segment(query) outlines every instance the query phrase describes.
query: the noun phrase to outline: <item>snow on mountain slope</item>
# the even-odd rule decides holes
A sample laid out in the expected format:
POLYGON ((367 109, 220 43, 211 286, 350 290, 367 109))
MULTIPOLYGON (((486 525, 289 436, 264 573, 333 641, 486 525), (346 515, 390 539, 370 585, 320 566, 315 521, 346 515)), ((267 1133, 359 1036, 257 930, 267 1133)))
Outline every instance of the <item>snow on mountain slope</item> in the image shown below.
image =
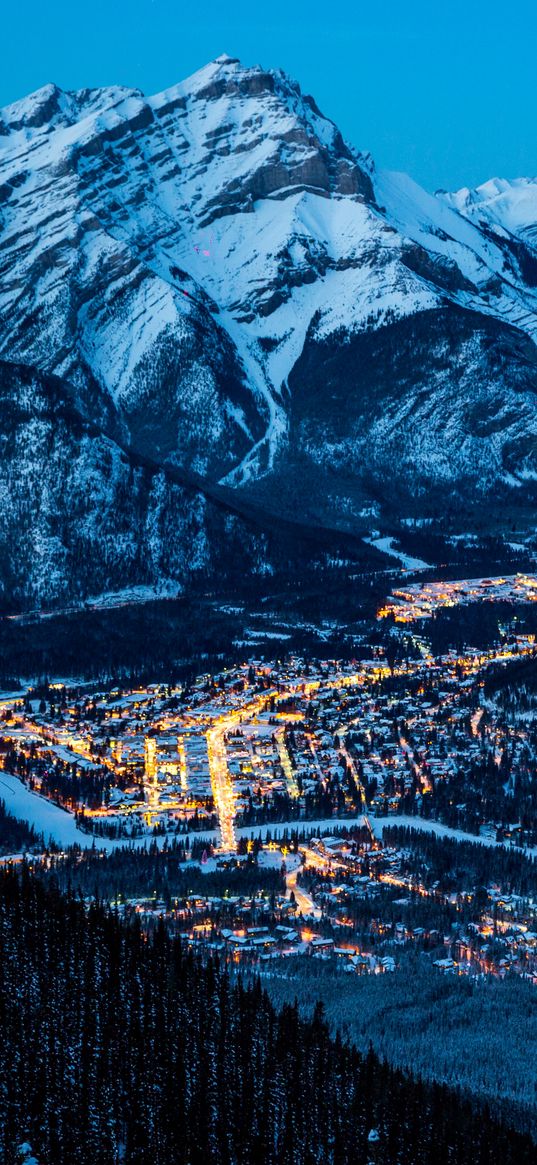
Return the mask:
POLYGON ((452 194, 440 193, 438 198, 476 228, 502 258, 502 266, 497 269, 502 277, 502 284, 493 294, 499 293, 495 303, 496 312, 535 338, 537 334, 535 318, 537 299, 537 180, 522 178, 517 180, 493 179, 474 190, 464 189, 452 194))
POLYGON ((473 190, 465 188, 451 194, 442 193, 441 197, 452 207, 469 220, 478 224, 493 225, 501 229, 524 240, 533 245, 537 245, 537 179, 523 178, 512 180, 494 178, 473 190))
POLYGON ((22 366, 0 362, 0 605, 5 611, 56 604, 134 585, 158 586, 167 593, 180 592, 195 577, 218 573, 221 578, 266 568, 267 547, 265 537, 215 505, 198 490, 180 485, 127 453, 78 414, 65 382, 22 366))
MULTIPOLYGON (((495 316, 526 331, 532 338, 537 338, 537 279, 532 276, 531 268, 536 260, 529 251, 506 246, 505 229, 492 230, 493 217, 487 223, 467 191, 454 195, 431 195, 424 191, 405 174, 374 173, 375 196, 384 207, 389 218, 403 234, 430 253, 440 256, 454 274, 459 271, 464 278, 451 288, 451 298, 462 306, 495 316)), ((524 206, 524 215, 518 206, 505 207, 505 225, 509 220, 513 227, 518 217, 518 228, 525 220, 530 246, 532 221, 535 241, 537 237, 537 186, 532 205, 530 196, 519 199, 524 206)), ((496 207, 497 221, 500 222, 500 208, 496 207)))
MULTIPOLYGON (((88 95, 63 95, 47 89, 3 113, 4 136, 0 138, 1 222, 0 353, 68 379, 78 388, 81 405, 94 420, 105 420, 119 432, 130 433, 139 445, 164 457, 181 450, 181 460, 196 471, 217 477, 245 451, 264 423, 254 404, 233 344, 210 312, 210 304, 184 295, 144 262, 144 224, 134 205, 132 228, 139 242, 131 247, 108 231, 94 212, 83 176, 87 155, 97 157, 111 205, 116 206, 114 163, 107 155, 107 136, 123 130, 131 144, 134 125, 145 105, 142 99, 117 89, 88 95)), ((143 185, 147 176, 144 172, 137 181, 143 185)))
POLYGON ((329 525, 354 526, 365 494, 402 499, 438 485, 454 496, 526 491, 537 470, 537 321, 536 184, 528 180, 489 183, 475 192, 429 195, 406 176, 377 171, 370 157, 347 146, 336 128, 289 77, 222 56, 180 84, 152 98, 121 86, 66 94, 51 84, 2 111, 0 121, 0 357, 58 377, 73 389, 76 409, 110 439, 256 498, 267 510, 329 525))
POLYGON ((137 91, 114 89, 65 95, 51 85, 4 111, 1 154, 4 272, 2 283, 0 353, 66 377, 78 386, 87 408, 106 412, 143 449, 170 456, 213 478, 227 469, 232 481, 242 460, 255 471, 269 467, 287 428, 281 394, 315 316, 323 332, 381 323, 387 314, 407 314, 437 304, 435 292, 401 262, 402 241, 376 212, 367 160, 349 150, 336 130, 282 73, 245 68, 224 56, 182 84, 148 101, 137 91))

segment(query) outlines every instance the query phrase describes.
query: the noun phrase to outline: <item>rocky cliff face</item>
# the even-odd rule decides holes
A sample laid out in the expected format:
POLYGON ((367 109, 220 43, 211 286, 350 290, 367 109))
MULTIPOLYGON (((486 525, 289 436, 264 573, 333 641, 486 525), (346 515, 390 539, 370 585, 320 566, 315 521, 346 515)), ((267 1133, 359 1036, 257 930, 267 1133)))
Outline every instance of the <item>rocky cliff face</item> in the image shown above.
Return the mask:
POLYGON ((266 539, 220 505, 214 504, 200 491, 171 479, 170 475, 130 454, 80 415, 64 382, 22 366, 0 362, 0 604, 8 611, 84 600, 89 596, 136 587, 164 595, 175 595, 196 578, 204 584, 218 573, 226 581, 247 571, 251 574, 266 570, 266 539))
MULTIPOLYGON (((476 191, 429 195, 404 175, 378 173, 371 159, 346 146, 337 129, 287 76, 222 57, 185 82, 153 98, 122 87, 66 93, 51 85, 2 111, 0 123, 0 357, 31 370, 20 408, 28 409, 30 388, 53 374, 65 387, 77 416, 90 426, 80 444, 51 415, 48 434, 76 498, 85 474, 99 497, 107 455, 111 531, 134 503, 115 495, 112 448, 131 449, 242 496, 254 495, 266 511, 357 530, 371 497, 394 504, 438 489, 450 497, 526 496, 537 476, 537 184, 528 180, 490 183, 476 191)), ((41 582, 27 582, 32 595, 47 598, 47 571, 63 576, 63 593, 74 587, 75 570, 60 533, 56 549, 44 534, 41 582)), ((139 576, 146 545, 141 526, 131 529, 133 554, 116 541, 117 561, 132 562, 132 578, 139 576)), ((46 443, 25 437, 24 474, 43 474, 46 443)), ((184 570, 192 535, 178 519, 170 557, 184 570)), ((141 523, 151 522, 151 492, 140 493, 135 505, 141 523)), ((71 502, 68 492, 47 506, 61 524, 71 502)), ((25 489, 16 467, 21 449, 10 459, 11 489, 25 489)), ((164 488, 162 508, 175 530, 177 509, 164 488)), ((11 562, 9 523, 4 519, 4 562, 11 562)), ((91 586, 105 586, 105 573, 96 560, 91 586)), ((14 408, 15 381, 4 367, 3 376, 14 408)), ((95 522, 89 489, 83 522, 95 522)), ((41 509, 35 537, 47 525, 41 509)))

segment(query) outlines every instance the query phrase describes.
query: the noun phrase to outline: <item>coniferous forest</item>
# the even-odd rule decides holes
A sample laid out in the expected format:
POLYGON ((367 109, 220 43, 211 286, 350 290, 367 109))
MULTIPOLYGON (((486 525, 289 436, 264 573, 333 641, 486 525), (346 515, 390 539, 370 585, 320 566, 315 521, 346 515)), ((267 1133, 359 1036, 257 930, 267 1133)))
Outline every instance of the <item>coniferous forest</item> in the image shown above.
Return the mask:
POLYGON ((134 922, 128 925, 98 903, 89 906, 46 885, 23 868, 22 872, 5 871, 0 878, 1 977, 0 994, 0 1119, 2 1160, 11 1165, 20 1160, 20 1144, 29 1145, 39 1165, 233 1165, 464 1165, 525 1165, 536 1160, 537 1150, 530 1138, 496 1123, 487 1109, 444 1087, 422 1084, 331 1036, 320 1007, 309 1022, 301 1019, 295 1004, 277 1011, 257 982, 247 987, 215 962, 202 963, 161 927, 149 940, 134 922))

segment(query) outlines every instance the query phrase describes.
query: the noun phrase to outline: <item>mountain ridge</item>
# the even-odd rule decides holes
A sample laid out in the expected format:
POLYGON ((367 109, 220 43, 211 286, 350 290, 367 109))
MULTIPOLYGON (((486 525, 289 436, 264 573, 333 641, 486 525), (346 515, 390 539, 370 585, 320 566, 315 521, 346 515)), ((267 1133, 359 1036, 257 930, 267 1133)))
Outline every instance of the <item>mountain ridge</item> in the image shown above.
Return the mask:
MULTIPOLYGON (((367 532, 371 505, 398 507, 400 519, 430 498, 466 509, 478 500, 501 507, 532 499, 537 478, 537 182, 495 180, 472 191, 430 195, 405 175, 378 171, 371 156, 346 144, 334 123, 281 71, 246 66, 226 54, 154 98, 121 86, 65 92, 51 84, 0 111, 0 359, 68 383, 79 413, 119 446, 190 475, 209 490, 218 484, 243 507, 357 535, 367 532)), ((29 439, 23 452, 29 466, 33 455, 29 439)))

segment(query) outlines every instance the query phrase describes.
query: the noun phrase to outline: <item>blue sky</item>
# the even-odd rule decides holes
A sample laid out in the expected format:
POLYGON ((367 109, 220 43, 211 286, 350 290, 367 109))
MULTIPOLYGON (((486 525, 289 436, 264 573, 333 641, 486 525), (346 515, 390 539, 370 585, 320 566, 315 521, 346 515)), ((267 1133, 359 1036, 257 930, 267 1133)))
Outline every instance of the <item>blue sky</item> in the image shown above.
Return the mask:
POLYGON ((2 68, 0 76, 0 106, 52 80, 66 89, 122 82, 154 93, 185 77, 224 51, 247 63, 281 67, 295 77, 356 147, 370 150, 380 166, 405 170, 430 189, 474 185, 496 175, 508 177, 537 174, 537 89, 536 78, 537 6, 534 1, 463 0, 386 0, 382 3, 317 0, 248 0, 124 0, 27 0, 6 6, 2 18, 2 68))

